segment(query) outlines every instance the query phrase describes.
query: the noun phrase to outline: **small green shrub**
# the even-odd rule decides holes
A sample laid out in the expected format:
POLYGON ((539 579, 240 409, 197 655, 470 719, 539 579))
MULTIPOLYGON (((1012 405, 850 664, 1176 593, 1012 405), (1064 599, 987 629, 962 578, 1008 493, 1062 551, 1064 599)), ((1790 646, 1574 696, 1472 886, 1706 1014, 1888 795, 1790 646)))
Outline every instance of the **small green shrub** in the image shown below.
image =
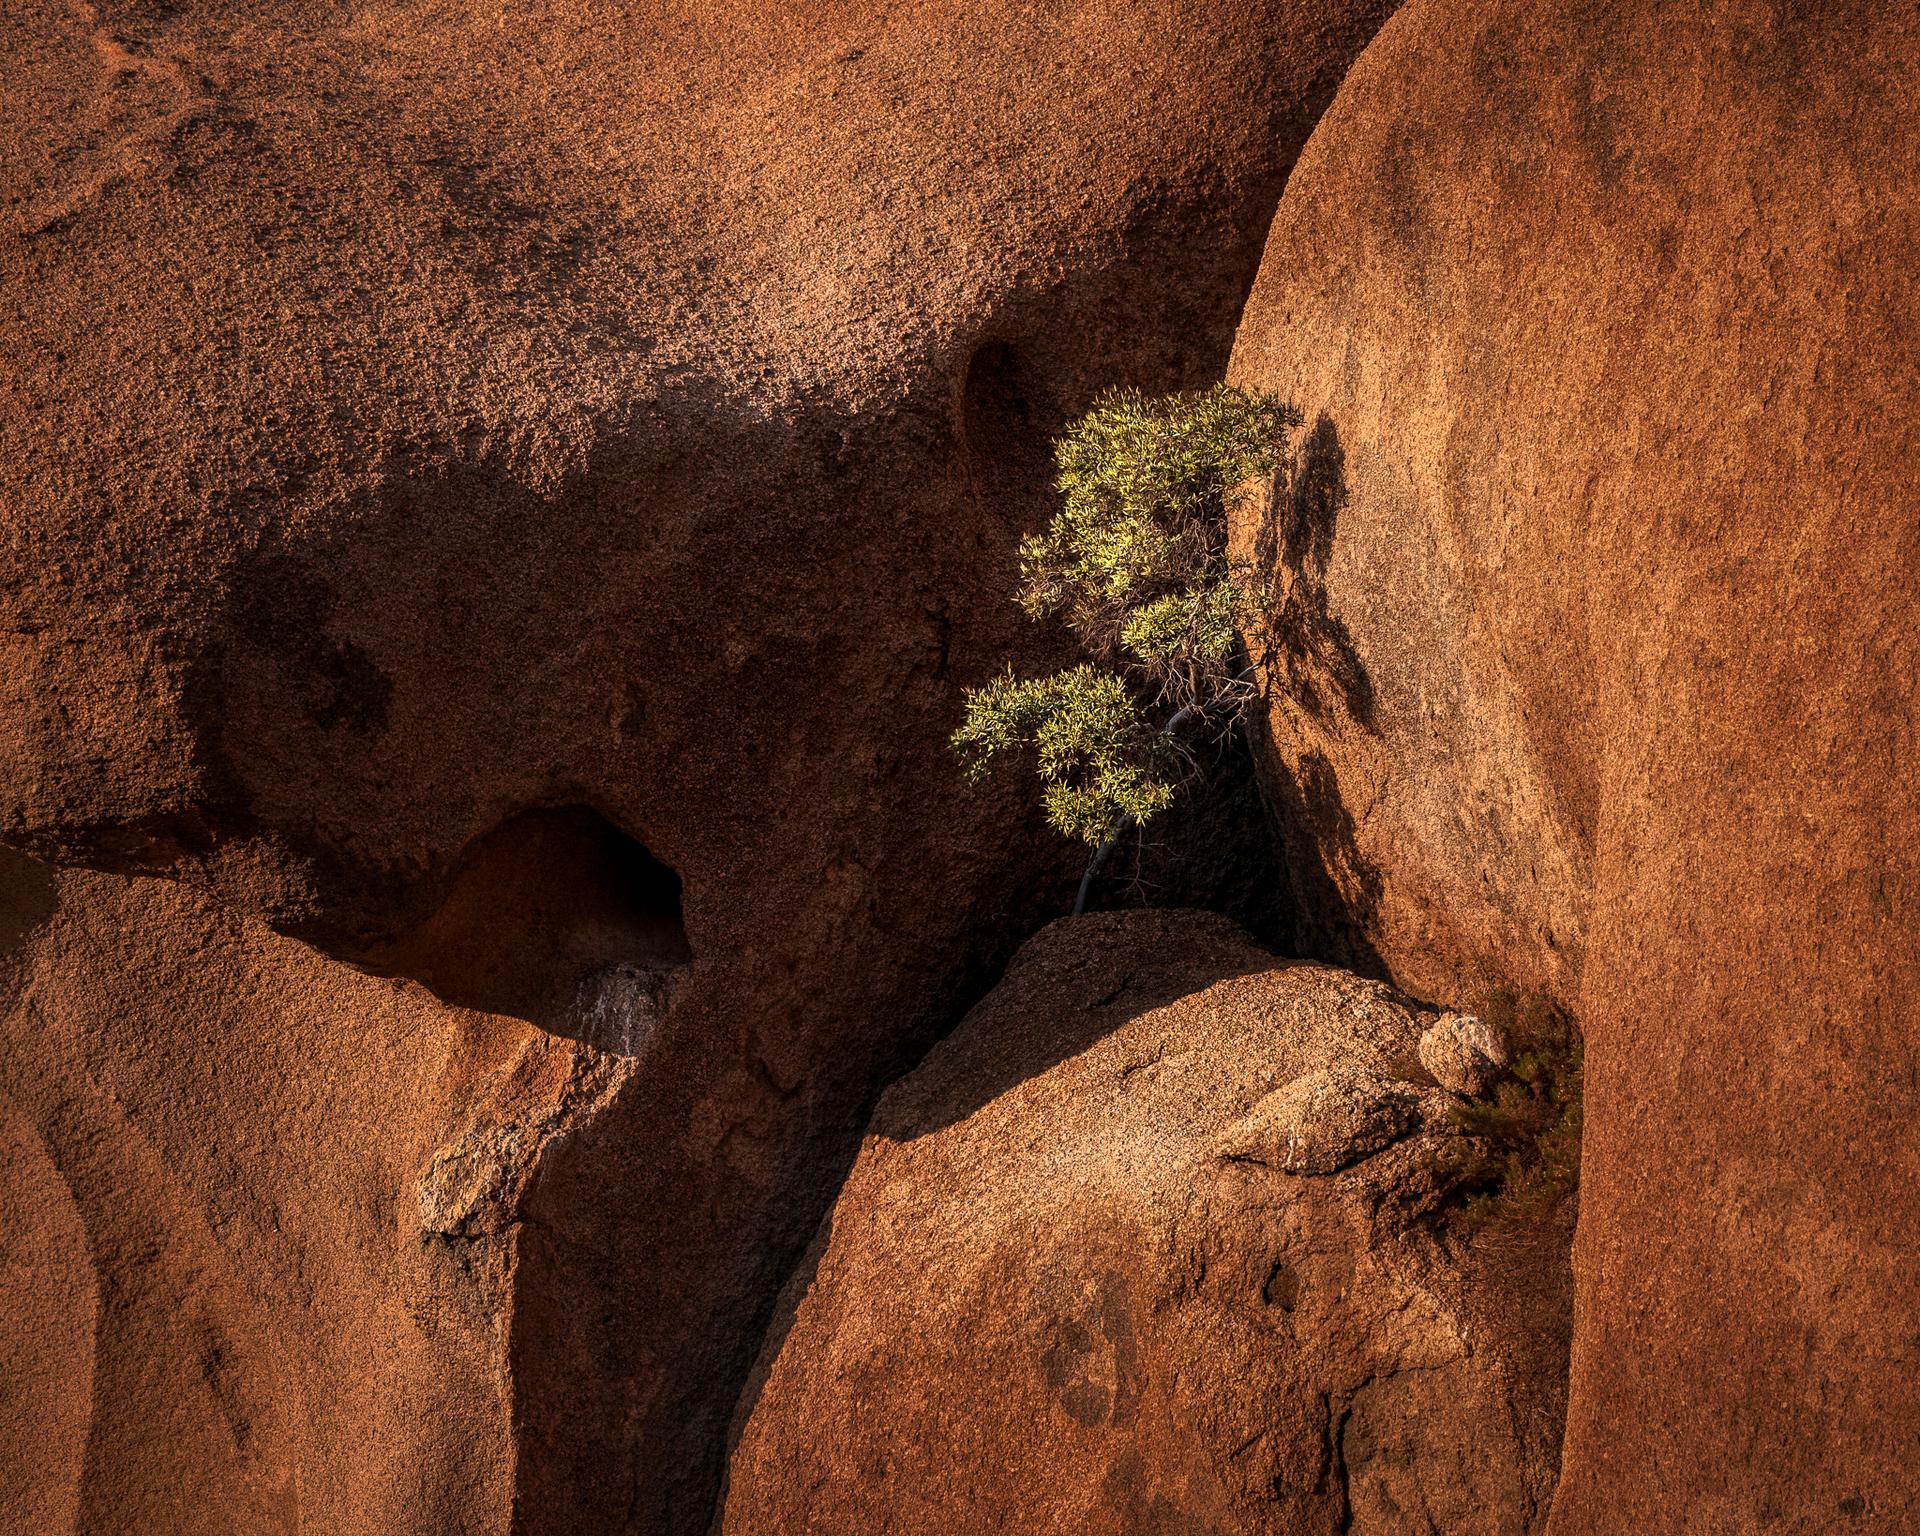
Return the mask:
POLYGON ((1202 721, 1220 723, 1253 696, 1253 666, 1265 657, 1269 603, 1250 563, 1229 557, 1227 515, 1241 488, 1275 472, 1299 413, 1273 396, 1220 384, 1206 390, 1154 398, 1126 389, 1108 392, 1054 444, 1061 506, 1045 531, 1021 543, 1019 602, 1031 618, 1064 621, 1089 661, 1044 679, 1020 680, 1010 674, 966 692, 966 719, 951 741, 974 779, 1005 755, 1030 750, 1037 765, 1049 821, 1056 829, 1099 848, 1124 824, 1145 822, 1172 803, 1185 763, 1179 732, 1202 721))
POLYGON ((1445 1171, 1466 1200, 1459 1215, 1473 1229, 1509 1221, 1542 1219, 1555 1213, 1578 1190, 1583 1109, 1583 1041, 1576 1023, 1565 1011, 1543 996, 1501 989, 1490 994, 1479 1009, 1481 1016, 1505 1031, 1514 1048, 1513 1066, 1487 1096, 1458 1105, 1452 1115, 1462 1140, 1446 1161, 1445 1171))
POLYGON ((978 778, 995 755, 1024 744, 1034 747, 1049 821, 1059 830, 1098 845, 1118 814, 1145 821, 1166 807, 1173 798, 1174 755, 1161 734, 1149 726, 1121 677, 1085 664, 1043 679, 1019 680, 1010 673, 970 693, 967 719, 952 740, 969 758, 969 773, 978 778))

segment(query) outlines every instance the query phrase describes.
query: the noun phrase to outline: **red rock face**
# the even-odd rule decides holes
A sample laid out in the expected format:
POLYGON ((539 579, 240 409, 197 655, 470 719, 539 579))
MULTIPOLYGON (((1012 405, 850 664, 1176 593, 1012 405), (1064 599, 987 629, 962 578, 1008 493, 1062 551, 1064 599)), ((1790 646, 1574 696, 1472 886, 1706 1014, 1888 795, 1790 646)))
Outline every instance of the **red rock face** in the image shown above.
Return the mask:
POLYGON ((0 964, 0 1071, 9 1162, 0 1372, 9 1533, 135 1528, 188 1534, 319 1529, 363 1534, 497 1528, 512 1491, 511 1384, 505 1366, 517 1295, 500 1254, 477 1233, 431 1233, 420 1212, 422 1170, 472 1098, 508 1099, 512 1081, 566 1053, 517 1021, 445 1008, 421 989, 360 976, 175 882, 81 872, 45 873, 7 854, 5 934, 31 922, 31 936, 0 964))
POLYGON ((1920 1306, 1920 1131, 1912 1009, 1920 874, 1912 588, 1920 563, 1911 400, 1920 381, 1914 254, 1920 211, 1920 17, 1907 5, 1616 7, 1423 0, 1401 12, 1354 71, 1288 186, 1236 350, 1233 375, 1288 391, 1308 413, 1310 485, 1275 526, 1302 618, 1300 651, 1275 679, 1272 779, 1300 818, 1299 877, 1342 912, 1350 942, 1429 995, 1470 996, 1483 972, 1573 999, 1588 1031, 1588 1103, 1572 1400, 1556 1533, 1896 1530, 1919 1519, 1911 1320, 1920 1306))
POLYGON ((720 1529, 730 1536, 817 1532, 1217 1533, 1221 1536, 1521 1536, 1544 1529, 1556 1470, 1567 1333, 1512 1329, 1515 1312, 1566 1320, 1564 1236, 1492 1277, 1478 1247, 1439 1237, 1430 1222, 1454 1099, 1403 1075, 1428 1019, 1387 987, 1323 965, 1275 960, 1219 916, 1189 911, 1099 914, 1052 924, 1022 949, 1004 979, 922 1065, 882 1097, 851 1174, 783 1301, 741 1412, 720 1529))
MULTIPOLYGON (((70 1186, 100 1309, 94 1372, 72 1374, 52 1504, 87 1527, 692 1531, 706 1522, 726 1418, 776 1288, 850 1154, 861 1109, 1049 900, 1071 856, 1021 826, 1017 786, 969 798, 945 749, 958 689, 1029 646, 1005 597, 1012 544, 1046 502, 1045 437, 1105 383, 1171 388, 1218 374, 1280 181, 1340 76, 1390 3, 954 6, 354 8, 275 0, 155 7, 109 2, 0 18, 0 567, 0 839, 43 862, 8 868, 23 917, 9 934, 6 1092, 40 1144, 21 1177, 70 1186)), ((49 1216, 34 1264, 74 1263, 73 1227, 49 1216)), ((45 1347, 84 1332, 81 1299, 45 1347)))

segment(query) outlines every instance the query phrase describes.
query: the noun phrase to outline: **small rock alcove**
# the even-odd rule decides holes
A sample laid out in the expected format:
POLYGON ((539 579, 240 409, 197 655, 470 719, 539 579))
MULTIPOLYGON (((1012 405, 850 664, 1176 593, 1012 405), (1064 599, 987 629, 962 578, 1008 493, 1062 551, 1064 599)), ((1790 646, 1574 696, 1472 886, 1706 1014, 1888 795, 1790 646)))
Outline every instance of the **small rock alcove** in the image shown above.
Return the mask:
POLYGON ((412 931, 368 954, 363 964, 379 974, 412 978, 454 1006, 514 1016, 618 1055, 640 1054, 692 958, 683 920, 680 877, 635 840, 588 806, 533 809, 514 816, 468 848, 442 905, 412 931))

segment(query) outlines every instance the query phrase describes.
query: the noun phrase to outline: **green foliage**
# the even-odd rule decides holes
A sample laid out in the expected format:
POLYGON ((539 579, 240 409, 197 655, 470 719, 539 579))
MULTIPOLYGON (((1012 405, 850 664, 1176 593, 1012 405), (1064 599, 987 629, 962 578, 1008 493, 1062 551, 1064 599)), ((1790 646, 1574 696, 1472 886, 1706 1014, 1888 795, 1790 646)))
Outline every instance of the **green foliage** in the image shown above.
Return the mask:
POLYGON ((1224 576, 1181 591, 1166 594, 1128 613, 1121 627, 1121 644, 1129 654, 1147 667, 1177 667, 1190 658, 1210 669, 1231 659, 1236 641, 1236 621, 1242 593, 1230 577, 1224 576))
POLYGON ((1061 616, 1094 655, 1115 664, 1127 660, 1151 674, 1180 673, 1190 650, 1206 649, 1215 663, 1225 658, 1249 573, 1226 558, 1226 512, 1238 488, 1274 473, 1298 412, 1270 396, 1219 383, 1206 390, 1151 399, 1132 389, 1109 391, 1054 445, 1063 504, 1044 532, 1025 539, 1020 549, 1021 604, 1033 618, 1061 616), (1184 626, 1169 621, 1176 607, 1213 624, 1184 626), (1205 646, 1184 648, 1166 643, 1188 628, 1205 646), (1149 611, 1157 616, 1144 630, 1138 624, 1149 611))
POLYGON ((1545 997, 1502 990, 1489 995, 1480 1011, 1487 1021, 1505 1030, 1514 1048, 1514 1064, 1488 1096, 1458 1105, 1452 1117, 1463 1139, 1447 1170, 1468 1197, 1462 1216, 1469 1227, 1549 1215, 1578 1190, 1583 1112, 1583 1042, 1576 1023, 1545 997))
POLYGON ((1247 565, 1227 556, 1227 511, 1240 487, 1276 471, 1298 412, 1271 396, 1223 385, 1152 399, 1130 389, 1109 391, 1054 444, 1062 504, 1046 530, 1021 544, 1019 601, 1031 618, 1064 620, 1091 661, 1048 679, 1022 682, 1009 675, 966 693, 967 719, 952 741, 977 779, 1000 753, 1034 748, 1049 818, 1056 829, 1098 845, 1124 816, 1143 823, 1173 801, 1181 760, 1168 724, 1235 709, 1251 694, 1246 636, 1268 612, 1247 565))
POLYGON ((1044 679, 1018 680, 1010 672, 981 688, 969 691, 967 720, 952 739, 975 781, 984 776, 996 754, 1019 747, 1034 748, 1049 821, 1060 830, 1097 846, 1118 814, 1145 821, 1172 802, 1177 761, 1162 735, 1150 724, 1120 676, 1084 664, 1044 679))

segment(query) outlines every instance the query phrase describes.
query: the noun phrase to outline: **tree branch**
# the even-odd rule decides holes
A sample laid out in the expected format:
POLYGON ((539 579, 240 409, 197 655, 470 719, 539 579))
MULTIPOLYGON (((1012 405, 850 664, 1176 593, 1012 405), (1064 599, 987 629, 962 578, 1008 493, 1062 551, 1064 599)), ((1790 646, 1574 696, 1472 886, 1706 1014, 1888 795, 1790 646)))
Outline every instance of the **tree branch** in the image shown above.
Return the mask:
MULTIPOLYGON (((1092 855, 1080 883, 1072 916, 1084 915, 1094 881, 1118 841, 1136 823, 1133 815, 1122 813, 1111 826, 1107 836, 1092 855)), ((1190 719, 1203 719, 1210 708, 1221 701, 1217 698, 1203 705, 1197 701, 1184 706, 1172 716, 1161 730, 1162 736, 1172 739, 1190 719)), ((1250 664, 1234 677, 1228 687, 1244 683, 1253 677, 1257 669, 1256 664, 1250 664)), ((1235 697, 1235 704, 1243 704, 1245 700, 1235 697)))

